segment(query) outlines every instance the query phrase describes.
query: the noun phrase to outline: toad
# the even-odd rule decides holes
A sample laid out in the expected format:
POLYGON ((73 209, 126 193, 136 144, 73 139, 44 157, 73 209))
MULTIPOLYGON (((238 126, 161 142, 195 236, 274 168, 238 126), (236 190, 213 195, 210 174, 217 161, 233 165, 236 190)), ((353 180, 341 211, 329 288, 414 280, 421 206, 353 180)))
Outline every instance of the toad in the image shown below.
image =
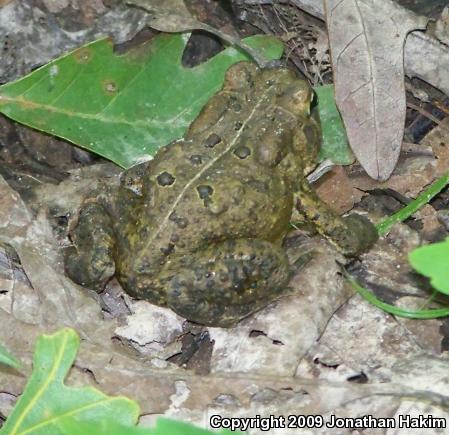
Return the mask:
POLYGON ((151 161, 133 167, 122 174, 118 189, 109 188, 84 201, 71 235, 73 245, 65 250, 65 270, 71 279, 84 286, 101 290, 114 274, 130 296, 170 308, 183 317, 202 324, 225 327, 235 325, 239 320, 266 305, 286 289, 290 274, 290 265, 281 244, 289 228, 294 206, 305 221, 333 243, 346 255, 355 255, 369 248, 376 239, 376 231, 367 218, 356 214, 341 218, 318 198, 305 177, 315 168, 320 142, 320 126, 312 104, 313 92, 307 83, 288 68, 260 69, 252 63, 242 62, 231 67, 227 72, 222 90, 212 97, 189 128, 184 138, 161 148, 151 161))

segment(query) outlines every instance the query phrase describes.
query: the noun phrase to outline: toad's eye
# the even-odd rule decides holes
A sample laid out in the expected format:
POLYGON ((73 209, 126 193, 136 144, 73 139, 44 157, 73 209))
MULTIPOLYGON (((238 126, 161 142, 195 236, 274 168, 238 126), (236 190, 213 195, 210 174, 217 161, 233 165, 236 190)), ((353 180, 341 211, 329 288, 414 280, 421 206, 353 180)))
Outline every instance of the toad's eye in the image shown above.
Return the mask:
POLYGON ((303 108, 307 115, 310 115, 311 108, 314 103, 315 93, 309 87, 305 88, 301 87, 295 91, 292 95, 292 100, 291 102, 294 106, 303 108))
POLYGON ((308 143, 310 144, 314 144, 319 143, 320 135, 319 137, 320 132, 319 131, 314 124, 310 123, 306 123, 303 128, 303 131, 308 143))
POLYGON ((256 156, 257 161, 261 164, 268 167, 275 167, 283 160, 287 153, 288 149, 289 148, 285 145, 291 142, 291 132, 284 131, 281 135, 269 138, 262 138, 261 144, 257 147, 256 156))
POLYGON ((312 94, 310 104, 310 112, 309 114, 317 110, 318 104, 318 97, 315 91, 316 90, 312 90, 312 94))

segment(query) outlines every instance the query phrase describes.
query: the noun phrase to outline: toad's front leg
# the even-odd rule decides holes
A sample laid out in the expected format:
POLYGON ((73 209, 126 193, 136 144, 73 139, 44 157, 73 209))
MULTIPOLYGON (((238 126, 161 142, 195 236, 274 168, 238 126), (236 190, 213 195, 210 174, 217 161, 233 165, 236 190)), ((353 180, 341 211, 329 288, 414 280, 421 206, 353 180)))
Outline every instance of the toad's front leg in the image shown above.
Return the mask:
POLYGON ((86 287, 99 291, 103 290, 107 282, 115 274, 115 265, 113 257, 113 253, 115 242, 112 219, 110 215, 102 204, 95 199, 91 199, 86 201, 80 211, 77 223, 71 234, 73 245, 64 249, 64 261, 66 274, 75 282, 86 287))
POLYGON ((365 217, 358 214, 352 214, 346 217, 341 217, 319 198, 305 178, 300 184, 298 192, 296 196, 296 207, 298 211, 304 218, 307 222, 311 222, 319 233, 331 241, 344 255, 354 256, 367 250, 376 242, 378 235, 374 225, 365 217))
POLYGON ((183 317, 206 325, 228 327, 235 325, 239 320, 264 306, 277 297, 287 288, 290 267, 285 253, 281 247, 270 242, 256 239, 233 239, 211 244, 206 248, 190 255, 183 256, 172 263, 171 267, 163 272, 161 278, 166 283, 167 305, 183 317))

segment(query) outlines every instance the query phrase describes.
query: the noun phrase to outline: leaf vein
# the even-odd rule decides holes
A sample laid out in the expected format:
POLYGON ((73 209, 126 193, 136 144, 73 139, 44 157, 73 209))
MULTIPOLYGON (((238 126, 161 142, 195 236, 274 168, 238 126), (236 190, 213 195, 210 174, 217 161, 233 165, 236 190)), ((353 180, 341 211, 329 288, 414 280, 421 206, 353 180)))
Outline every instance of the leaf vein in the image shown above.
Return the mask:
POLYGON ((379 140, 378 135, 377 105, 376 95, 374 87, 374 78, 372 61, 373 57, 372 49, 368 39, 368 35, 364 20, 363 15, 361 11, 357 0, 355 0, 355 6, 359 15, 359 20, 361 23, 367 51, 369 56, 368 64, 372 95, 373 97, 373 114, 374 122, 375 144, 376 164, 377 174, 381 173, 380 172, 379 161, 379 155, 378 144, 379 140))
POLYGON ((104 406, 108 403, 118 400, 122 400, 122 397, 108 397, 88 404, 52 417, 41 421, 37 424, 36 424, 21 432, 20 435, 24 435, 35 430, 52 424, 58 420, 83 412, 92 408, 96 406, 104 406))
POLYGON ((129 120, 123 117, 109 116, 99 116, 99 112, 93 113, 82 113, 47 105, 47 104, 36 103, 32 101, 21 98, 15 98, 0 96, 0 102, 9 103, 15 103, 19 105, 26 106, 31 109, 39 109, 58 114, 64 115, 69 117, 90 120, 99 121, 107 123, 119 123, 134 126, 141 126, 146 127, 150 124, 164 128, 178 118, 178 116, 166 120, 154 119, 139 119, 129 120))
MULTIPOLYGON (((30 401, 25 407, 22 413, 18 418, 15 424, 12 429, 11 434, 12 435, 16 434, 27 415, 31 410, 36 403, 40 398, 53 380, 56 373, 61 363, 67 344, 68 338, 68 334, 63 334, 63 341, 56 356, 54 360, 50 371, 47 377, 42 385, 35 394, 30 401)), ((54 345, 54 342, 51 343, 54 345)))

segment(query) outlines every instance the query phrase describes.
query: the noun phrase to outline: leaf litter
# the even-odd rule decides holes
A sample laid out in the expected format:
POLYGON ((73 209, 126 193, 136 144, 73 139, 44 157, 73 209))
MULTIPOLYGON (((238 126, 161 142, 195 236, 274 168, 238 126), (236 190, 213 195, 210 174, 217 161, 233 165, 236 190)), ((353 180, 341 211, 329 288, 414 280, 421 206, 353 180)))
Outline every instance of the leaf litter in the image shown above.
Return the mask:
MULTIPOLYGON (((350 291, 336 272, 335 255, 321 241, 309 242, 316 256, 308 267, 294 276, 292 283, 292 295, 278 301, 232 330, 209 329, 216 342, 211 364, 211 376, 197 376, 164 360, 164 353, 136 359, 112 338, 117 335, 116 321, 104 321, 93 299, 86 297, 85 290, 73 285, 70 306, 76 321, 72 322, 66 311, 68 301, 61 297, 60 285, 68 286, 62 273, 48 273, 60 263, 54 256, 56 248, 49 248, 50 240, 46 241, 48 225, 42 216, 33 224, 26 212, 22 219, 23 227, 17 224, 12 239, 34 291, 46 294, 37 304, 39 313, 53 311, 53 315, 36 317, 32 325, 19 319, 26 307, 19 307, 12 313, 0 312, 0 322, 10 327, 0 329, 0 339, 14 354, 29 362, 32 344, 38 334, 68 324, 74 325, 78 330, 87 332, 68 383, 92 383, 106 393, 113 394, 119 391, 139 401, 145 413, 163 413, 205 425, 207 421, 204 413, 219 409, 224 415, 251 416, 256 412, 302 412, 329 413, 329 409, 339 409, 348 401, 378 393, 392 394, 390 410, 396 409, 400 401, 400 393, 414 396, 410 378, 408 388, 396 386, 394 374, 383 361, 383 367, 391 377, 391 381, 361 386, 345 382, 335 385, 336 377, 317 382, 315 375, 307 380, 303 373, 297 373, 298 365, 310 352, 336 308, 350 297, 350 291), (34 253, 26 256, 22 242, 27 248, 34 244, 34 253), (322 276, 323 261, 328 263, 329 276, 322 276), (319 399, 323 394, 334 398, 325 404, 319 399), (232 400, 216 400, 220 397, 232 397, 232 400), (311 400, 304 401, 304 390, 311 400), (32 241, 38 235, 45 238, 32 241), (335 276, 339 279, 330 286, 335 276), (77 302, 87 300, 88 305, 77 302), (240 403, 236 412, 235 403, 240 403), (41 257, 37 263, 35 255, 41 257)), ((1 373, 0 381, 11 394, 18 394, 24 381, 1 373)), ((2 208, 1 221, 10 223, 10 215, 27 209, 20 203, 15 207, 2 208)), ((4 183, 1 197, 12 201, 19 199, 4 183)), ((403 331, 399 330, 397 338, 393 330, 389 339, 403 341, 403 331)), ((290 243, 291 255, 298 255, 293 239, 290 243)), ((367 305, 379 317, 390 317, 367 305)), ((3 225, 2 238, 9 234, 3 225)), ((363 359, 359 366, 367 370, 363 359)), ((145 304, 150 314, 153 306, 145 304)), ((361 311, 354 310, 359 319, 361 311)), ((367 340, 367 336, 360 335, 361 339, 367 340)))
MULTIPOLYGON (((233 330, 209 329, 215 341, 209 376, 198 376, 166 361, 165 349, 173 345, 182 334, 178 323, 160 349, 135 357, 126 345, 126 339, 134 340, 130 333, 117 340, 124 328, 133 327, 133 320, 120 315, 104 320, 103 314, 93 298, 87 298, 85 290, 65 281, 51 226, 44 213, 33 214, 8 186, 1 183, 0 237, 11 244, 17 252, 20 265, 28 279, 22 282, 28 289, 19 289, 19 279, 10 279, 7 293, 28 292, 37 296, 29 299, 31 306, 20 303, 11 311, 0 310, 0 322, 9 326, 0 330, 0 341, 29 365, 32 344, 39 333, 68 324, 80 329, 85 334, 80 352, 68 381, 78 386, 89 382, 105 392, 125 394, 139 400, 144 414, 162 413, 206 425, 209 415, 217 413, 234 417, 261 414, 337 413, 342 416, 365 414, 368 408, 375 415, 440 412, 437 408, 429 409, 417 402, 443 403, 448 386, 446 357, 441 355, 441 321, 426 322, 426 329, 417 321, 397 321, 355 297, 339 275, 334 253, 322 241, 314 240, 307 243, 314 254, 308 265, 293 278, 291 294, 277 301, 233 330), (341 305, 345 306, 332 317, 335 310, 341 305), (323 276, 323 263, 328 274, 323 276)), ((405 256, 409 249, 419 243, 418 232, 400 224, 390 237, 390 241, 364 257, 363 268, 375 271, 370 281, 389 288, 406 290, 405 296, 423 300, 423 293, 410 281, 404 282, 405 256), (379 281, 386 277, 391 279, 386 282, 379 281)), ((77 206, 63 197, 69 196, 68 182, 56 187, 46 200, 54 204, 61 197, 60 211, 77 206)), ((0 372, 3 390, 14 396, 21 392, 23 379, 0 372)), ((130 309, 147 319, 155 316, 149 303, 139 311, 130 303, 130 309)), ((303 236, 295 233, 289 245, 290 256, 299 254, 294 244, 303 236)), ((430 158, 431 168, 439 167, 442 161, 430 158)))
MULTIPOLYGON (((3 48, 2 55, 0 59, 0 83, 4 83, 20 77, 28 73, 37 65, 45 64, 63 52, 74 49, 86 43, 104 36, 108 34, 112 35, 117 43, 122 43, 132 38, 147 25, 148 18, 142 10, 127 8, 123 5, 118 4, 114 7, 102 9, 91 14, 91 22, 80 23, 81 17, 80 10, 67 8, 63 11, 59 8, 48 10, 48 6, 57 3, 53 0, 49 0, 42 5, 33 0, 13 1, 0 9, 0 42, 3 48), (70 28, 71 21, 77 26, 76 31, 70 28)), ((80 2, 81 7, 86 7, 86 2, 80 2)))

